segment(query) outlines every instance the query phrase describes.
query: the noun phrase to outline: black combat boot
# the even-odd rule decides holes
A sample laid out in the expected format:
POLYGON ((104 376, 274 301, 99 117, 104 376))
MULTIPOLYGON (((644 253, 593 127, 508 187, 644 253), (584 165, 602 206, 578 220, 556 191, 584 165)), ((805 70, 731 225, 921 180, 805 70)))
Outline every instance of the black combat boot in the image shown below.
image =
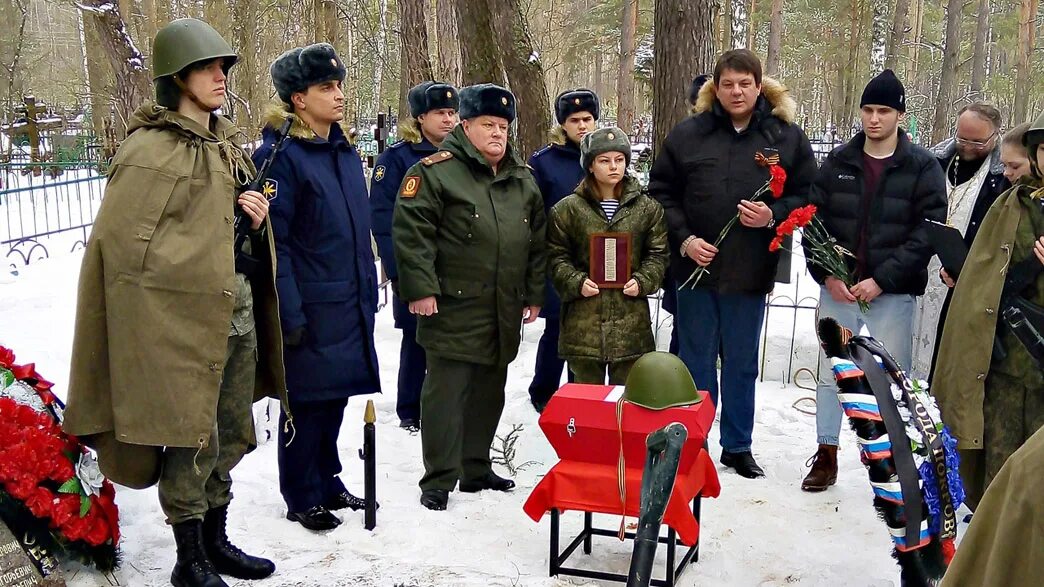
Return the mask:
POLYGON ((202 527, 204 548, 207 556, 218 573, 241 579, 253 580, 266 578, 274 573, 275 565, 272 561, 262 558, 248 555, 229 542, 226 532, 226 525, 228 505, 222 507, 211 509, 206 513, 202 527))
POLYGON ((202 523, 198 520, 191 520, 172 525, 177 549, 177 560, 171 575, 171 584, 175 587, 229 587, 218 574, 205 553, 202 540, 202 523))

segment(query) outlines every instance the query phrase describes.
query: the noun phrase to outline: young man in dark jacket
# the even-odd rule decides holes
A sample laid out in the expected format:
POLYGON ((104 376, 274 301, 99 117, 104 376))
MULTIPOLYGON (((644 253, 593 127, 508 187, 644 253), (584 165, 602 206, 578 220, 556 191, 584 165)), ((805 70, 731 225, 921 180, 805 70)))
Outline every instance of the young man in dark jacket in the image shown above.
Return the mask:
POLYGON ((764 475, 751 454, 755 383, 758 372, 759 338, 767 296, 773 286, 778 256, 767 249, 774 235, 773 227, 807 199, 815 174, 815 161, 807 136, 793 122, 796 106, 780 82, 762 77, 761 61, 748 50, 725 52, 716 65, 712 80, 701 87, 694 114, 674 128, 666 139, 651 171, 649 191, 664 206, 672 252, 672 273, 681 285, 699 265, 710 271, 696 286, 686 285, 678 290, 679 355, 689 368, 699 389, 709 390, 716 405, 718 401, 717 358, 722 356, 721 462, 749 479, 764 475), (778 162, 788 173, 782 199, 769 203, 748 201, 770 177, 766 162, 778 162), (740 220, 717 250, 711 243, 738 211, 740 220))
POLYGON ((394 144, 378 157, 371 182, 370 199, 372 209, 371 218, 374 236, 386 276, 392 282, 393 296, 392 305, 395 327, 402 330, 402 341, 400 346, 396 411, 402 428, 415 432, 420 428, 420 395, 426 371, 426 360, 424 349, 416 342, 417 322, 398 292, 398 274, 391 236, 393 211, 398 192, 407 170, 424 158, 437 152, 442 142, 458 122, 457 112, 459 100, 456 88, 440 82, 426 81, 410 89, 408 95, 411 118, 399 122, 398 126, 400 141, 394 144))
POLYGON ((263 161, 273 149, 275 130, 288 118, 293 120, 289 137, 282 145, 271 170, 272 219, 277 257, 277 287, 284 340, 288 395, 295 426, 293 436, 283 420, 280 424, 278 454, 281 492, 288 508, 287 518, 313 531, 331 530, 341 523, 331 510, 363 508, 363 500, 349 493, 338 476, 341 472, 337 440, 348 397, 381 391, 374 341, 374 321, 377 303, 377 279, 370 238, 370 212, 361 160, 340 127, 344 101, 341 85, 346 73, 342 62, 328 43, 289 50, 272 63, 271 76, 281 102, 270 112, 262 146, 254 154, 255 163, 263 161))
MULTIPOLYGON (((900 119, 905 110, 905 90, 892 71, 887 69, 867 84, 861 99, 861 115, 864 131, 830 153, 820 170, 811 197, 828 232, 855 257, 849 262, 856 283, 851 287, 809 262, 808 270, 821 286, 818 318, 830 317, 857 334, 864 325, 872 336, 880 340, 905 370, 911 362, 915 297, 924 293, 928 277, 927 266, 931 253, 923 223, 925 218, 943 222, 947 214, 943 172, 934 157, 925 149, 909 142, 906 133, 899 130, 900 119), (859 301, 869 303, 869 311, 861 313, 859 301)), ((820 372, 821 382, 817 389, 817 428, 819 447, 812 460, 812 469, 801 484, 805 491, 822 491, 835 483, 837 472, 836 454, 842 414, 829 361, 821 354, 820 372)))
MULTIPOLYGON (((551 142, 530 157, 529 164, 542 195, 546 214, 558 202, 573 193, 586 175, 581 163, 580 141, 587 134, 596 130, 600 111, 600 103, 597 95, 592 91, 582 88, 561 92, 555 99, 555 114, 558 125, 551 132, 551 142)), ((545 304, 542 308, 540 316, 545 319, 544 332, 538 344, 534 377, 529 388, 532 405, 540 413, 559 387, 565 360, 559 357, 560 313, 560 300, 552 285, 549 276, 545 289, 545 304)))

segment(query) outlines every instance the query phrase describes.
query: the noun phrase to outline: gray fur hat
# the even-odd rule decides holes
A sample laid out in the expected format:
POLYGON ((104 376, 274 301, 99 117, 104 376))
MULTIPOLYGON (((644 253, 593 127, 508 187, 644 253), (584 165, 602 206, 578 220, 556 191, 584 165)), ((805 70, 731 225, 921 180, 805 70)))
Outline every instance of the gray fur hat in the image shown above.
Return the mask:
POLYGON ((609 152, 619 152, 624 154, 626 163, 629 167, 631 156, 631 146, 629 138, 622 130, 616 127, 609 127, 596 130, 585 135, 580 142, 581 156, 581 163, 585 172, 589 172, 591 166, 598 155, 609 152))

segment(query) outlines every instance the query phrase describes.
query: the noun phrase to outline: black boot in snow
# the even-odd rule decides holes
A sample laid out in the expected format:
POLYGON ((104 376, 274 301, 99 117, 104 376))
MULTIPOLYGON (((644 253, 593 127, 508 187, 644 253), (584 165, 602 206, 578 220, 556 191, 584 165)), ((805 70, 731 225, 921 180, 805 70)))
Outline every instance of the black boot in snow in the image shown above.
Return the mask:
POLYGON ((226 533, 226 525, 228 505, 208 511, 203 522, 203 543, 206 554, 218 573, 241 579, 253 580, 266 578, 275 572, 275 564, 271 561, 266 559, 245 554, 242 550, 230 543, 226 533))
POLYGON ((171 575, 171 584, 175 587, 229 587, 217 573, 204 550, 202 540, 202 523, 198 520, 191 520, 172 525, 177 549, 177 560, 171 575))

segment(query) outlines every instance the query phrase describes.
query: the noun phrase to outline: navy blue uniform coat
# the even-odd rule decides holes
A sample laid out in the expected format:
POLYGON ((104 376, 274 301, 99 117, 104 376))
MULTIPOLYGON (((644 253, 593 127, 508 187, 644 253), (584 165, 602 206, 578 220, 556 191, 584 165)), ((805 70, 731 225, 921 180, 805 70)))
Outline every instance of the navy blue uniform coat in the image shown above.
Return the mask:
MULTIPOLYGON (((277 287, 283 334, 306 327, 304 343, 284 350, 290 402, 332 400, 381 391, 374 342, 374 319, 377 308, 377 277, 370 239, 370 211, 361 159, 338 125, 332 126, 328 141, 317 137, 298 118, 275 160, 269 177, 277 182, 277 191, 270 208, 277 258, 277 287)), ((282 122, 276 118, 264 131, 262 145, 252 157, 259 166, 272 149, 274 130, 282 122)))

